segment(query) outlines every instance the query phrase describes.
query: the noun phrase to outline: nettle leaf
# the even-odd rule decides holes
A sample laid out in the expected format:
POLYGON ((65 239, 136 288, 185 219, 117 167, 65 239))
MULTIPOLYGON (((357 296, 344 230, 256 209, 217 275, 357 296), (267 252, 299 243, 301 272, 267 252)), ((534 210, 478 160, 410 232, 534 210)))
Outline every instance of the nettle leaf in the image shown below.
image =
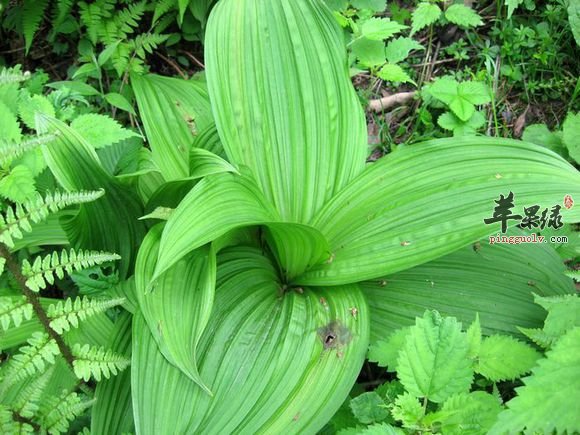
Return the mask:
POLYGON ((475 105, 479 105, 487 103, 491 101, 491 97, 489 89, 486 85, 480 82, 471 81, 458 83, 457 81, 447 78, 442 78, 433 82, 429 89, 431 95, 449 106, 453 113, 462 121, 467 121, 472 117, 475 112, 475 105))
MULTIPOLYGON (((569 113, 564 122, 562 128, 562 140, 567 148, 570 155, 576 162, 580 162, 580 112, 575 114, 569 113)), ((580 4, 579 7, 580 10, 580 4)))
POLYGON ((373 17, 362 23, 361 32, 362 37, 372 40, 380 41, 389 38, 407 27, 387 18, 379 18, 373 17))
POLYGON ((399 65, 387 63, 388 64, 384 65, 378 73, 378 77, 385 81, 405 83, 415 83, 411 78, 399 65))
POLYGON ((370 67, 374 67, 385 63, 385 44, 381 41, 375 41, 364 38, 354 40, 350 47, 353 53, 363 66, 370 67))
POLYGON ((401 421, 404 427, 414 428, 424 415, 423 407, 417 398, 411 394, 405 393, 396 398, 391 411, 394 418, 397 420, 401 421))
POLYGON ((217 125, 229 162, 249 167, 265 197, 273 204, 283 220, 308 225, 318 210, 350 181, 364 170, 367 151, 367 133, 364 113, 345 68, 347 62, 342 32, 328 7, 321 1, 297 0, 291 2, 265 1, 254 3, 236 0, 224 0, 216 4, 209 19, 206 37, 206 62, 208 86, 217 125), (299 69, 297 65, 310 65, 299 69))
POLYGON ((357 420, 364 424, 369 424, 386 420, 389 414, 384 401, 376 392, 372 391, 361 394, 350 401, 350 407, 357 420))
POLYGON ((578 418, 580 411, 580 378, 578 374, 580 370, 580 327, 576 327, 566 333, 546 354, 546 358, 540 359, 529 377, 523 379, 524 386, 516 388, 517 396, 507 403, 507 409, 500 414, 495 424, 488 433, 494 435, 503 434, 507 432, 514 433, 525 431, 532 433, 575 433, 580 431, 580 422, 578 418))
POLYGON ((34 177, 30 169, 23 165, 18 165, 11 169, 9 173, 0 179, 0 195, 5 198, 17 203, 23 203, 33 198, 36 192, 34 177))
POLYGON ((411 51, 416 50, 424 50, 424 47, 413 38, 405 37, 400 37, 390 41, 387 45, 385 51, 386 58, 389 63, 394 64, 398 63, 406 59, 411 51))
POLYGON ((530 371, 540 357, 540 354, 530 346, 512 337, 496 335, 493 335, 484 339, 481 345, 475 367, 476 372, 495 382, 499 381, 512 380, 530 371))
POLYGON ((354 8, 361 9, 366 9, 371 10, 375 12, 383 12, 386 8, 386 0, 353 0, 350 2, 354 8))
POLYGON ((580 325, 580 298, 575 294, 562 296, 552 297, 541 297, 534 294, 534 301, 548 312, 545 320, 543 329, 519 328, 525 335, 539 345, 545 348, 549 348, 563 335, 569 330, 580 325))
POLYGON ((435 413, 441 417, 437 419, 441 425, 441 429, 442 433, 447 435, 482 434, 486 434, 493 425, 502 409, 497 398, 490 394, 480 391, 474 391, 476 392, 457 394, 450 397, 443 403, 440 413, 435 413))
POLYGON ((462 4, 453 4, 446 9, 445 14, 445 18, 450 22, 456 24, 460 26, 469 28, 478 26, 483 24, 482 20, 478 13, 471 8, 466 6, 462 4))
POLYGON ((71 124, 71 127, 96 149, 104 148, 133 137, 140 137, 137 133, 123 127, 115 120, 107 116, 98 114, 87 114, 78 116, 71 124))
POLYGON ((456 393, 468 392, 473 378, 473 371, 468 357, 469 345, 466 335, 461 332, 461 324, 453 318, 442 318, 438 313, 427 311, 422 318, 417 318, 415 326, 411 327, 405 343, 400 352, 397 363, 397 372, 399 378, 409 393, 416 397, 425 397, 434 402, 439 403, 456 393))
POLYGON ((320 289, 305 288, 302 293, 290 290, 281 295, 276 268, 260 249, 240 247, 223 249, 218 256, 216 295, 212 315, 198 347, 200 376, 213 393, 212 398, 163 357, 141 316, 134 317, 132 377, 136 430, 160 433, 204 433, 208 431, 219 433, 314 433, 324 425, 345 400, 361 368, 368 345, 368 308, 357 285, 320 289), (354 306, 359 310, 356 318, 351 311, 354 306), (158 412, 159 403, 164 403, 163 412, 158 412))
POLYGON ((9 108, 4 102, 0 100, 0 124, 2 125, 2 129, 0 129, 0 145, 5 145, 1 142, 11 143, 10 142, 20 143, 22 136, 22 132, 20 126, 16 117, 9 108))
POLYGON ((391 372, 395 371, 400 350, 401 350, 406 342, 410 329, 409 327, 397 329, 389 336, 386 341, 378 341, 370 346, 368 357, 369 361, 376 362, 379 366, 387 368, 391 372))
POLYGON ((412 34, 436 22, 441 16, 442 12, 438 5, 427 2, 421 2, 412 13, 412 29, 411 34, 412 34))
POLYGON ((35 95, 31 96, 26 93, 22 92, 20 98, 18 110, 19 110, 19 116, 27 127, 32 130, 39 130, 39 132, 44 133, 46 132, 38 129, 37 116, 40 115, 45 115, 51 117, 55 117, 55 111, 51 102, 45 97, 41 95, 35 95))

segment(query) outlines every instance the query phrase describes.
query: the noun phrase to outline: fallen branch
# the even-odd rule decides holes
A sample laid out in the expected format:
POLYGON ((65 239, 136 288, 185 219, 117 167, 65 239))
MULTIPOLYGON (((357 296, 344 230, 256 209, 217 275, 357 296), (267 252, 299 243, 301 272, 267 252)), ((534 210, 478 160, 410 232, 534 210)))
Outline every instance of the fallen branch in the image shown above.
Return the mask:
POLYGON ((381 112, 388 108, 405 103, 413 99, 417 92, 413 91, 411 92, 403 92, 391 95, 378 99, 369 101, 368 105, 369 109, 375 112, 381 112))

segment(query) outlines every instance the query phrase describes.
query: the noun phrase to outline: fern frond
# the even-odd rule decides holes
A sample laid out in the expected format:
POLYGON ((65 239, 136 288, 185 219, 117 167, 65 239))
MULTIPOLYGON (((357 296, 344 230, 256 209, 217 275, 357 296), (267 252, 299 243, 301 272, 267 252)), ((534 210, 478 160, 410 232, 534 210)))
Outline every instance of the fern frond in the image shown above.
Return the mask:
POLYGON ((21 297, 0 297, 0 325, 4 331, 8 330, 12 322, 16 328, 21 324, 23 320, 31 320, 33 313, 33 306, 27 302, 26 298, 23 296, 21 297))
POLYGON ((86 2, 82 1, 78 3, 79 7, 81 23, 85 25, 87 34, 94 45, 98 42, 98 38, 105 19, 111 18, 115 7, 115 0, 98 0, 88 5, 86 2))
POLYGON ((129 5, 124 9, 122 10, 116 15, 114 20, 117 28, 117 37, 120 39, 126 39, 128 35, 132 34, 135 28, 139 27, 139 22, 145 11, 146 5, 146 1, 141 1, 129 5))
POLYGON ((104 190, 98 191, 92 191, 70 192, 66 193, 60 192, 48 193, 44 198, 39 194, 33 199, 28 201, 21 205, 17 204, 14 208, 8 207, 5 211, 4 215, 0 215, 0 242, 5 244, 10 247, 14 246, 14 239, 21 239, 23 236, 22 232, 31 232, 31 223, 38 223, 45 220, 50 213, 54 213, 71 205, 80 204, 94 201, 104 195, 104 190))
POLYGON ((100 264, 121 259, 120 255, 99 251, 87 251, 70 249, 72 250, 68 251, 54 252, 44 257, 37 257, 32 264, 25 259, 22 264, 22 273, 27 278, 26 283, 29 288, 36 292, 47 287, 48 284, 54 284, 55 275, 60 279, 64 278, 65 272, 70 273, 100 264))
POLYGON ((136 54, 140 59, 145 59, 146 53, 152 53, 157 47, 168 39, 169 35, 158 34, 152 33, 144 33, 137 36, 131 43, 136 54))
POLYGON ((77 393, 64 391, 60 397, 50 397, 44 400, 40 408, 40 419, 41 427, 51 434, 67 432, 71 421, 72 421, 95 402, 92 400, 83 402, 77 393))
POLYGON ((166 14, 169 10, 177 7, 177 1, 175 0, 158 0, 155 7, 153 19, 153 24, 155 24, 162 15, 166 14))
POLYGON ((0 433, 3 434, 17 435, 24 434, 30 434, 34 433, 34 429, 30 425, 26 423, 20 422, 14 420, 13 415, 10 409, 5 406, 0 404, 0 433))
POLYGON ((31 75, 28 71, 22 73, 20 65, 12 68, 3 68, 0 72, 0 86, 3 85, 15 83, 19 83, 25 81, 29 79, 31 75))
POLYGON ((91 347, 88 345, 81 346, 77 343, 72 350, 75 359, 73 363, 75 375, 80 379, 87 381, 93 376, 96 381, 100 381, 103 376, 108 379, 111 375, 115 375, 129 366, 130 361, 123 356, 115 354, 110 350, 106 350, 103 348, 91 347))
POLYGON ((56 139, 56 135, 52 134, 47 134, 42 136, 41 136, 17 143, 4 143, 0 142, 0 166, 4 166, 9 164, 15 159, 21 156, 25 153, 38 147, 44 144, 50 143, 56 139))
POLYGON ((7 364, 3 382, 2 389, 8 388, 23 379, 45 370, 47 364, 51 365, 55 363, 55 357, 59 354, 59 350, 55 340, 50 338, 48 334, 37 332, 28 340, 29 345, 21 347, 18 354, 14 355, 7 364))
POLYGON ((52 367, 35 379, 30 382, 19 392, 12 405, 12 409, 21 416, 26 418, 31 419, 35 416, 39 409, 39 402, 44 393, 50 379, 54 371, 52 367))
POLYGON ((47 315, 51 320, 50 325, 57 333, 61 334, 65 331, 69 331, 72 327, 77 328, 80 321, 84 320, 89 317, 105 311, 110 308, 124 303, 125 299, 121 298, 106 300, 101 300, 77 297, 74 301, 70 298, 48 306, 47 315))
POLYGON ((74 0, 58 0, 54 6, 54 10, 52 24, 53 29, 57 28, 63 23, 65 19, 70 13, 72 9, 74 0))
POLYGON ((22 26, 25 40, 26 50, 26 54, 29 51, 35 34, 39 27, 45 12, 46 8, 48 5, 48 0, 24 0, 22 15, 22 26))

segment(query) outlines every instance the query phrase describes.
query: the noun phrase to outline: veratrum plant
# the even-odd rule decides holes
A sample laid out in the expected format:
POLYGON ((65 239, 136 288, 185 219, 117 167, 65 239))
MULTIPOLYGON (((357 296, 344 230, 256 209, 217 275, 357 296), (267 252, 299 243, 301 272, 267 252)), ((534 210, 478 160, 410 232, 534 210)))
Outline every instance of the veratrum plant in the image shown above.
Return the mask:
MULTIPOLYGON (((580 175, 569 163, 545 148, 516 141, 475 137, 434 141, 401 149, 366 167, 367 143, 365 117, 348 77, 347 61, 337 24, 322 0, 221 0, 214 9, 207 25, 206 45, 207 84, 155 76, 130 77, 150 149, 136 172, 115 177, 104 170, 99 156, 82 135, 61 122, 42 117, 55 140, 42 149, 56 180, 67 190, 105 189, 106 196, 86 206, 63 226, 74 247, 119 253, 119 285, 110 291, 125 298, 124 307, 133 314, 131 338, 127 333, 128 315, 120 316, 108 347, 122 356, 131 348, 131 368, 97 384, 91 427, 93 433, 184 434, 316 433, 343 403, 361 368, 370 341, 410 324, 428 308, 465 322, 479 311, 483 330, 516 333, 515 325, 530 329, 542 326, 542 310, 533 303, 532 291, 543 296, 574 292, 571 280, 564 275, 560 258, 549 245, 499 247, 483 244, 476 251, 469 245, 499 230, 484 224, 500 194, 514 193, 519 206, 560 204, 565 196, 580 197, 580 175)), ((79 360, 89 356, 108 367, 119 360, 99 350, 88 352, 77 347, 79 360)), ((580 221, 579 208, 561 209, 564 223, 580 221)), ((78 376, 94 375, 91 364, 76 365, 78 376)))

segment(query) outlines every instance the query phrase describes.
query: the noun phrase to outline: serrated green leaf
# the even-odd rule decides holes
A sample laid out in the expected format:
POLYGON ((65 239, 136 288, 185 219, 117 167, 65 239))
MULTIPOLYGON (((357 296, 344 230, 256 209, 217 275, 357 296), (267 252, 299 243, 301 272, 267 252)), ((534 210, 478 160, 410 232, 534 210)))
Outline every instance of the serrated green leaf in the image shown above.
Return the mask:
POLYGON ((380 41, 387 39, 406 28, 407 27, 387 18, 380 18, 372 17, 361 24, 361 36, 370 40, 380 41))
POLYGON ((416 397, 425 397, 436 403, 444 402, 450 395, 469 391, 473 376, 473 371, 468 357, 469 345, 466 335, 461 332, 461 324, 453 318, 442 318, 438 313, 427 311, 422 318, 417 318, 415 326, 411 327, 405 343, 400 352, 397 363, 397 370, 399 378, 409 393, 416 397))
POLYGON ((387 64, 383 66, 377 75, 383 80, 392 82, 409 83, 416 84, 411 78, 399 65, 387 63, 387 64))
POLYGON ((497 398, 487 393, 480 391, 458 394, 450 397, 443 404, 439 414, 443 417, 436 420, 441 424, 441 433, 445 435, 485 435, 493 425, 502 409, 497 398))
POLYGON ((580 300, 575 294, 556 297, 542 297, 534 295, 535 302, 544 308, 548 313, 545 320, 543 329, 519 328, 523 333, 536 343, 545 348, 549 348, 563 335, 569 330, 580 325, 580 300))
POLYGON ((217 126, 229 161, 233 164, 248 166, 265 196, 275 207, 284 221, 307 224, 328 200, 364 169, 367 147, 365 116, 345 67, 347 62, 342 33, 330 10, 321 1, 299 0, 288 2, 269 1, 254 3, 236 0, 224 0, 216 4, 209 19, 205 50, 208 86, 217 126), (296 65, 310 65, 297 69, 296 65))
POLYGON ((221 251, 218 260, 218 275, 214 308, 210 322, 200 342, 200 375, 215 396, 210 397, 162 357, 143 320, 135 316, 132 374, 136 429, 164 433, 204 433, 208 431, 219 433, 241 432, 246 433, 312 433, 321 428, 342 404, 361 368, 368 343, 368 308, 357 286, 336 287, 325 290, 305 289, 302 294, 292 291, 280 296, 276 269, 260 250, 244 247, 221 251), (349 310, 353 306, 358 308, 359 314, 355 319, 349 310), (164 405, 164 412, 155 412, 161 400, 164 405), (328 336, 331 332, 336 338, 328 344, 328 336))
POLYGON ((26 166, 18 165, 11 169, 9 173, 0 179, 0 196, 1 196, 14 202, 23 203, 32 198, 36 192, 35 185, 35 181, 32 173, 26 166))
POLYGON ((476 317, 472 324, 469 327, 466 332, 469 345, 469 358, 475 358, 479 355, 481 347, 482 339, 482 334, 479 316, 479 313, 476 313, 476 317))
POLYGON ((454 114, 450 112, 445 112, 438 118, 437 122, 439 126, 447 130, 453 131, 454 135, 458 136, 469 135, 474 135, 476 131, 485 125, 486 119, 482 112, 476 110, 471 117, 465 122, 460 119, 454 114))
POLYGON ((389 416, 389 414, 384 402, 376 392, 366 392, 354 398, 350 402, 350 407, 357 420, 364 424, 370 424, 383 421, 389 416))
POLYGON ((354 41, 351 45, 351 49, 353 53, 360 62, 363 65, 367 67, 374 67, 385 63, 385 44, 381 41, 373 41, 365 38, 361 38, 354 41))
POLYGON ((580 422, 578 418, 580 411, 580 378, 578 374, 580 370, 580 327, 575 327, 564 335, 537 365, 530 376, 523 379, 525 386, 516 388, 517 396, 507 403, 507 409, 500 414, 497 421, 488 433, 492 435, 521 432, 526 429, 531 433, 575 433, 580 431, 580 422))
POLYGON ((475 27, 483 24, 482 20, 478 13, 471 8, 466 6, 462 4, 453 4, 445 10, 445 18, 450 22, 466 28, 475 27))
MULTIPOLYGON (((21 94, 21 99, 19 103, 19 116, 27 127, 32 130, 38 130, 37 121, 37 115, 45 115, 51 117, 55 117, 55 111, 51 102, 45 97, 41 95, 36 95, 30 96, 25 94, 21 94)), ((39 133, 44 133, 43 131, 39 131, 39 133)))
POLYGON ((96 149, 104 148, 133 137, 139 137, 138 134, 128 129, 123 128, 118 122, 108 116, 97 114, 86 114, 78 116, 71 124, 71 127, 96 149))
POLYGON ((495 382, 499 381, 512 380, 529 372, 540 357, 540 354, 528 345, 512 337, 497 335, 493 335, 484 339, 481 345, 475 369, 476 372, 495 382))
POLYGON ((580 112, 575 114, 569 113, 564 122, 562 128, 562 140, 567 148, 570 155, 576 162, 580 162, 580 112))
POLYGON ((411 394, 405 393, 396 398, 391 411, 394 418, 402 422, 403 427, 413 428, 417 426, 418 423, 424 415, 424 411, 423 407, 417 398, 411 394))
POLYGON ((0 124, 2 125, 2 129, 0 129, 0 146, 3 146, 2 142, 8 143, 12 142, 19 143, 22 137, 22 132, 20 126, 16 117, 12 112, 8 106, 2 101, 0 101, 0 124))
POLYGON ((406 59, 411 51, 416 50, 424 50, 424 47, 412 38, 406 37, 400 37, 390 41, 387 45, 385 52, 387 61, 392 64, 398 63, 406 59))
POLYGON ((379 341, 372 344, 369 350, 368 357, 369 361, 376 362, 379 366, 387 368, 391 372, 396 371, 396 365, 400 350, 402 349, 407 339, 409 332, 409 328, 400 328, 395 331, 388 337, 386 341, 379 341))
POLYGON ((429 93, 434 97, 446 104, 461 121, 467 121, 472 117, 475 112, 475 105, 485 104, 491 101, 489 89, 486 85, 480 82, 469 81, 459 83, 453 79, 445 78, 441 78, 432 83, 429 89, 429 93))
POLYGON ((412 13, 412 29, 411 34, 412 34, 436 22, 441 16, 442 12, 438 5, 427 2, 421 2, 412 13))

